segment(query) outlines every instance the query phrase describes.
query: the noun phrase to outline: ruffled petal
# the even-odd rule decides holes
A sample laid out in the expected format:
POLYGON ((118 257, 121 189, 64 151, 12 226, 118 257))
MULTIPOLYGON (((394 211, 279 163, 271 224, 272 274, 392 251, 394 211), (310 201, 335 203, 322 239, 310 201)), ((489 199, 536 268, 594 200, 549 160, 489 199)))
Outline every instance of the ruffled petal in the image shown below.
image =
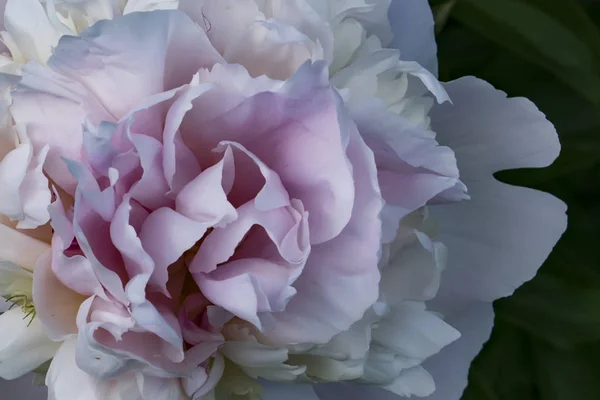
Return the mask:
POLYGON ((374 153, 377 166, 379 183, 383 198, 387 202, 384 210, 383 243, 390 243, 395 237, 401 219, 426 204, 439 194, 456 186, 459 181, 459 172, 454 154, 450 148, 439 145, 429 132, 386 109, 380 102, 374 100, 352 107, 352 117, 356 121, 358 128, 366 143, 374 153))
POLYGON ((375 162, 372 153, 354 130, 347 151, 348 157, 353 166, 354 180, 356 187, 356 196, 352 218, 346 227, 335 239, 313 247, 303 273, 294 286, 298 293, 289 303, 285 312, 275 315, 276 328, 268 334, 276 340, 286 343, 326 343, 335 335, 348 329, 352 324, 361 319, 366 310, 378 299, 380 274, 377 264, 381 238, 381 223, 379 216, 382 205, 381 196, 377 182, 375 162))
POLYGON ((69 36, 63 37, 49 62, 49 66, 66 77, 80 83, 93 93, 112 115, 118 118, 124 115, 135 105, 148 96, 186 84, 197 70, 203 67, 209 67, 223 59, 214 49, 204 32, 183 13, 172 11, 157 11, 149 13, 133 13, 111 20, 101 21, 82 33, 79 37, 69 36), (143 72, 135 75, 129 74, 131 70, 143 72), (111 62, 106 61, 110 56, 111 62))
POLYGON ((234 109, 221 115, 214 115, 214 110, 196 107, 188 113, 182 125, 182 136, 186 144, 202 158, 210 159, 211 150, 224 140, 239 143, 255 155, 279 176, 290 197, 300 199, 309 213, 309 221, 311 228, 311 244, 321 243, 337 236, 348 222, 351 214, 354 195, 354 187, 351 173, 345 153, 346 135, 337 118, 337 99, 329 84, 327 70, 322 63, 306 64, 277 92, 263 92, 247 99, 234 109), (201 134, 197 132, 196 126, 203 126, 201 134), (270 151, 277 147, 277 152, 270 151))

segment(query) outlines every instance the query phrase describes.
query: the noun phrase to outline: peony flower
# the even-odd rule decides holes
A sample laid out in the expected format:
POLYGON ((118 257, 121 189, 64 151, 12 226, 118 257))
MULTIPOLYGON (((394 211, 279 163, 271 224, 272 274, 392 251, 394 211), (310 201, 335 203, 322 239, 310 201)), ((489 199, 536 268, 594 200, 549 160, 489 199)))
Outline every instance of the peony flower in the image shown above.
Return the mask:
POLYGON ((26 356, 0 376, 15 379, 52 359, 44 375, 50 399, 305 399, 426 397, 456 400, 465 386, 467 368, 491 330, 493 299, 507 295, 533 276, 565 229, 565 204, 547 194, 497 183, 492 174, 503 169, 546 166, 556 158, 560 148, 555 130, 530 101, 510 98, 472 77, 441 85, 434 76, 435 54, 431 15, 426 2, 390 1, 236 0, 82 0, 8 0, 5 10, 4 112, 0 168, 2 226, 0 293, 17 307, 0 316, 0 323, 13 333, 0 353, 0 372, 27 348, 26 356), (398 16, 394 33, 387 19, 389 13, 398 16), (34 310, 33 320, 21 318, 34 310))

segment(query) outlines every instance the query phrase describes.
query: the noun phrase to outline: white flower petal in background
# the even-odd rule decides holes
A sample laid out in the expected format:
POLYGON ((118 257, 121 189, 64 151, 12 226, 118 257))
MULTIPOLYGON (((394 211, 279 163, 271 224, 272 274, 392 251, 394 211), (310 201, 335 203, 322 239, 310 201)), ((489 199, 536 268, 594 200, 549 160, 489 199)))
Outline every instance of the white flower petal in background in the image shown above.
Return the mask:
POLYGON ((14 379, 30 372, 53 357, 60 345, 48 339, 42 326, 39 320, 35 318, 33 320, 24 313, 18 306, 12 309, 3 313, 0 317, 0 377, 3 379, 14 379))

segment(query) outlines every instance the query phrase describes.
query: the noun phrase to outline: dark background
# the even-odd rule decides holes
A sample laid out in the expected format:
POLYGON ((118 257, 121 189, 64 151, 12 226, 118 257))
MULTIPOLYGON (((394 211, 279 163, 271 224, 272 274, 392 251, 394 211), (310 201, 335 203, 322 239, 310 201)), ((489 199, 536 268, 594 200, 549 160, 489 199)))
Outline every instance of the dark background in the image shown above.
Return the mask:
POLYGON ((545 190, 564 200, 569 206, 569 225, 568 230, 536 277, 510 297, 495 302, 496 320, 492 337, 471 367, 468 386, 462 400, 600 400, 600 0, 429 0, 435 10, 441 81, 448 81, 466 75, 476 75, 512 96, 525 96, 534 101, 558 130, 562 144, 562 154, 552 167, 541 170, 522 170, 499 173, 498 178, 506 182, 545 190))

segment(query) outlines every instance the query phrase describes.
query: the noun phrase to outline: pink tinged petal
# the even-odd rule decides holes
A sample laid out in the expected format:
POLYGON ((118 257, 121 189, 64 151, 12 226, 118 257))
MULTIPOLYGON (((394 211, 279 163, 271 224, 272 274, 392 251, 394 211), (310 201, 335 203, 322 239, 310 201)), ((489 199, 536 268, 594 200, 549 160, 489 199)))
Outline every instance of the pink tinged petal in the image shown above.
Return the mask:
POLYGON ((100 124, 102 120, 113 121, 115 120, 94 97, 90 95, 85 87, 49 69, 36 64, 30 63, 23 67, 23 78, 18 86, 11 94, 13 100, 10 109, 16 124, 25 126, 30 139, 35 151, 41 151, 45 145, 50 145, 44 168, 54 182, 70 193, 74 192, 75 180, 71 175, 62 157, 81 162, 83 159, 82 155, 83 135, 82 127, 88 120, 95 124, 100 124))
POLYGON ((181 328, 176 317, 167 305, 158 301, 146 301, 141 304, 131 304, 131 315, 139 326, 145 330, 154 334, 164 341, 162 348, 162 354, 172 362, 179 363, 184 361, 184 352, 181 328))
MULTIPOLYGON (((135 227, 131 225, 130 217, 133 212, 133 207, 136 207, 138 213, 142 213, 146 219, 148 214, 139 204, 133 203, 128 195, 117 208, 113 219, 110 224, 110 235, 112 242, 122 255, 126 270, 129 277, 125 290, 128 298, 132 303, 141 304, 146 301, 146 287, 155 268, 154 262, 144 249, 136 231, 135 227)), ((166 288, 162 285, 154 289, 156 289, 166 292, 166 288)))
POLYGON ((122 373, 137 367, 144 366, 143 362, 133 359, 129 359, 124 357, 115 351, 108 348, 99 343, 94 336, 103 326, 109 329, 114 333, 107 331, 105 333, 114 339, 113 334, 121 335, 121 341, 123 338, 122 334, 135 325, 135 323, 120 312, 121 315, 111 315, 106 308, 107 303, 98 303, 97 298, 91 296, 80 306, 77 316, 77 323, 78 333, 76 341, 76 351, 75 358, 77 362, 77 366, 90 375, 103 379, 110 379, 115 377, 122 373), (96 313, 96 319, 101 321, 88 322, 94 308, 105 306, 105 313, 96 313))
POLYGON ((66 245, 58 235, 53 238, 51 268, 57 279, 64 285, 75 292, 85 296, 97 295, 102 297, 106 296, 103 288, 95 274, 90 261, 85 257, 81 255, 68 256, 64 253, 70 245, 66 245))
POLYGON ((134 184, 130 191, 131 197, 150 210, 155 210, 164 207, 172 207, 173 201, 165 196, 170 189, 165 177, 162 165, 163 149, 161 142, 149 136, 141 134, 131 134, 131 139, 139 155, 143 174, 140 180, 134 184))
POLYGON ((100 21, 82 33, 78 37, 64 35, 49 62, 50 67, 70 78, 85 85, 116 118, 123 116, 141 100, 150 95, 175 88, 187 83, 197 70, 222 61, 221 57, 214 49, 202 29, 192 22, 184 13, 173 11, 157 11, 149 13, 133 13, 110 20, 100 21), (142 71, 133 75, 129 71, 142 71), (112 60, 107 64, 106 59, 112 60))
POLYGON ((0 224, 0 242, 3 246, 0 246, 0 260, 10 262, 28 270, 33 271, 39 258, 50 249, 50 245, 26 235, 3 224, 0 224))
POLYGON ((560 146, 555 129, 530 101, 521 98, 507 99, 505 94, 494 89, 483 81, 473 78, 464 78, 448 84, 447 88, 455 104, 435 107, 432 113, 433 128, 437 131, 440 142, 450 145, 455 150, 463 182, 469 187, 471 201, 430 207, 432 218, 439 221, 440 239, 449 248, 449 265, 443 277, 436 305, 442 313, 449 313, 462 302, 475 300, 490 301, 512 294, 517 287, 534 276, 566 228, 565 204, 551 195, 530 189, 507 185, 494 180, 493 173, 503 169, 541 167, 549 165, 558 155, 560 146))
POLYGON ((399 49, 403 60, 410 61, 416 61, 437 76, 438 65, 437 64, 437 47, 434 32, 434 21, 432 11, 428 2, 424 0, 395 0, 391 2, 389 10, 389 17, 394 35, 394 39, 389 47, 399 49))
POLYGON ((125 305, 129 303, 125 293, 123 282, 126 281, 126 273, 122 259, 119 253, 110 240, 110 224, 103 219, 97 214, 93 212, 78 191, 75 206, 73 221, 73 231, 78 244, 86 258, 89 260, 96 276, 105 290, 125 305))
POLYGON ((30 372, 45 362, 52 358, 60 345, 51 341, 47 336, 43 326, 37 318, 32 319, 28 316, 18 307, 5 312, 0 315, 0 378, 10 380, 15 379, 30 372))
POLYGON ((76 318, 78 310, 84 299, 81 295, 73 291, 61 283, 52 270, 51 265, 51 253, 46 253, 40 258, 35 270, 33 278, 33 300, 36 310, 36 316, 44 326, 50 339, 58 341, 63 340, 69 336, 77 333, 76 318))
POLYGON ((265 92, 249 98, 234 109, 216 118, 210 119, 214 115, 203 115, 203 108, 194 108, 188 115, 189 119, 182 125, 182 133, 185 143, 199 153, 204 149, 212 149, 220 142, 225 140, 239 143, 255 155, 279 176, 290 197, 300 199, 309 213, 312 244, 321 243, 335 237, 348 222, 352 211, 354 192, 351 172, 345 154, 345 144, 347 133, 340 128, 335 94, 328 82, 328 72, 323 63, 305 64, 279 92, 265 92), (196 127, 204 120, 201 136, 196 134, 196 127), (274 147, 279 151, 273 152, 274 147))
POLYGON ((450 318, 446 321, 460 331, 462 336, 459 340, 444 349, 438 354, 425 361, 423 365, 432 375, 435 383, 436 389, 432 395, 425 399, 430 400, 459 400, 467 385, 469 369, 473 360, 481 350, 484 344, 489 338, 493 326, 494 316, 492 303, 472 303, 470 306, 450 318))
POLYGON ((231 149, 227 148, 224 152, 221 160, 201 173, 181 190, 176 199, 176 210, 183 215, 201 223, 207 223, 211 225, 225 225, 233 221, 237 218, 237 212, 231 203, 228 201, 227 196, 233 184, 234 174, 233 154, 231 149))
POLYGON ((285 312, 275 315, 276 322, 274 331, 268 333, 273 339, 286 343, 326 343, 335 335, 346 330, 363 316, 364 312, 375 303, 379 294, 380 273, 377 266, 378 262, 381 236, 381 223, 379 216, 382 206, 381 197, 377 183, 375 163, 372 153, 354 130, 348 146, 348 157, 353 166, 354 180, 357 195, 351 220, 338 237, 320 245, 312 247, 312 251, 302 274, 294 286, 298 292, 287 306, 285 312))
POLYGON ((161 208, 150 214, 143 224, 139 236, 144 249, 150 256, 153 260, 155 264, 155 268, 151 278, 151 282, 159 287, 166 289, 166 284, 168 280, 168 267, 180 258, 184 252, 193 247, 195 243, 203 237, 209 225, 197 222, 169 208, 161 208))
POLYGON ((184 340, 188 343, 195 345, 203 342, 212 341, 223 341, 224 339, 220 333, 216 333, 220 327, 213 327, 209 317, 209 313, 207 309, 209 304, 208 300, 200 293, 196 293, 187 297, 183 303, 180 310, 179 321, 181 327, 184 340))
POLYGON ((52 270, 56 276, 65 286, 82 295, 89 296, 95 294, 102 297, 106 296, 103 288, 96 276, 89 260, 81 255, 77 255, 69 256, 65 254, 72 244, 75 238, 72 221, 66 214, 60 195, 55 191, 56 201, 49 206, 49 213, 51 217, 51 224, 55 234, 52 239, 52 270))
POLYGON ((70 160, 64 160, 73 176, 78 181, 76 196, 77 200, 75 204, 76 210, 78 203, 83 201, 90 207, 92 212, 96 213, 105 221, 110 221, 115 211, 116 206, 114 188, 110 186, 102 190, 97 181, 90 171, 83 165, 77 162, 70 160))
POLYGON ((254 202, 250 201, 238 209, 239 219, 222 228, 217 228, 207 236, 190 266, 190 270, 203 293, 211 302, 252 323, 256 326, 262 328, 259 313, 266 312, 281 311, 296 291, 291 286, 300 274, 310 251, 306 221, 306 215, 300 203, 295 200, 291 206, 265 211, 257 210, 254 202), (262 226, 265 236, 249 230, 256 225, 262 226), (259 239, 258 243, 252 243, 253 236, 259 239), (236 259, 230 259, 237 253, 236 259), (275 250, 270 249, 274 244, 275 250), (245 242, 240 244, 245 237, 245 242))
POLYGON ((194 393, 193 400, 201 400, 210 392, 214 389, 221 379, 223 375, 225 368, 225 362, 224 358, 221 354, 217 353, 214 357, 212 365, 207 379, 198 390, 194 393))
MULTIPOLYGON (((226 141, 222 141, 215 150, 217 152, 226 152, 232 148, 241 152, 244 156, 236 158, 236 168, 238 176, 238 181, 251 180, 251 177, 245 176, 249 171, 257 167, 264 180, 264 184, 257 194, 251 193, 254 198, 254 204, 258 211, 266 211, 290 205, 290 198, 278 175, 268 167, 254 154, 238 143, 226 141)), ((233 186, 233 192, 240 183, 235 182, 239 184, 233 186)), ((230 197, 235 197, 235 193, 230 193, 230 197)))
POLYGON ((164 175, 168 185, 173 193, 178 193, 182 187, 188 183, 196 176, 200 173, 201 169, 193 153, 184 143, 178 131, 185 115, 192 107, 192 101, 213 87, 210 85, 199 85, 197 74, 188 88, 183 90, 170 108, 166 116, 162 140, 164 148, 163 163, 164 175))
POLYGON ((449 148, 441 146, 428 132, 386 109, 382 103, 371 101, 352 108, 352 115, 365 141, 374 153, 378 171, 378 178, 383 197, 387 204, 384 210, 384 243, 389 243, 395 238, 400 219, 426 204, 441 193, 455 187, 459 182, 459 173, 453 151, 449 148))

